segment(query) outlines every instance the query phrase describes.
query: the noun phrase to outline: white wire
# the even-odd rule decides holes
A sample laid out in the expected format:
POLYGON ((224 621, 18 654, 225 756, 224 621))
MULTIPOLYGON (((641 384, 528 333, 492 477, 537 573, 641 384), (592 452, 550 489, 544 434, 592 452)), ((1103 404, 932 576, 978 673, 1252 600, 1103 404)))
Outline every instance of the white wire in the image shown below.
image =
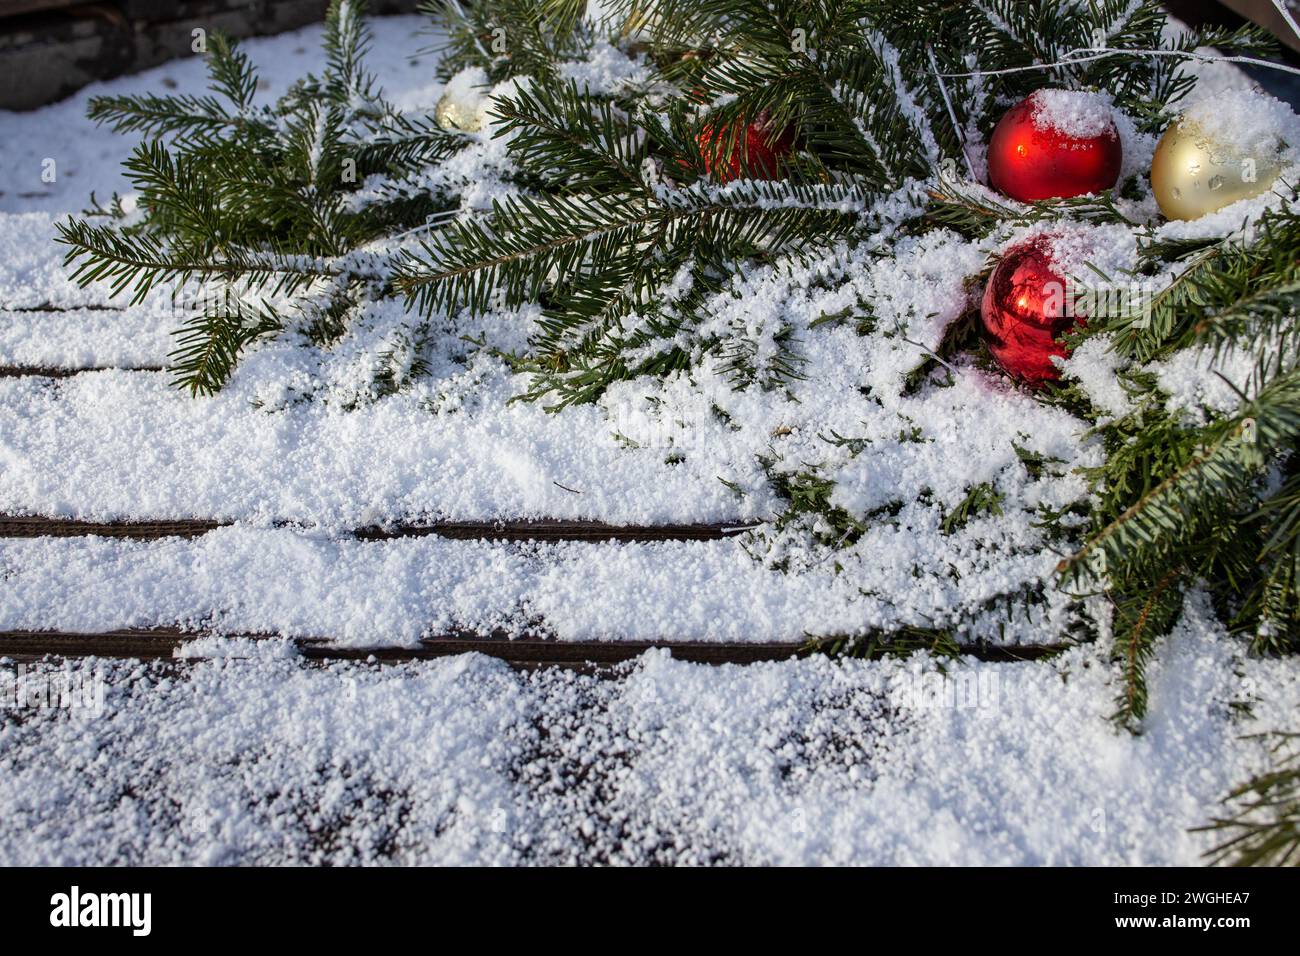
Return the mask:
POLYGON ((1192 59, 1207 62, 1226 62, 1246 64, 1300 75, 1300 69, 1270 61, 1250 57, 1201 54, 1189 51, 1142 49, 1113 49, 1090 47, 1073 51, 1061 59, 1052 63, 1006 68, 997 70, 934 74, 941 77, 952 78, 999 75, 1025 72, 1049 70, 1059 66, 1089 62, 1117 55, 1135 55, 1168 56, 1192 59))
POLYGON ((937 66, 931 46, 927 45, 926 49, 932 70, 937 79, 946 108, 960 144, 965 162, 971 179, 976 179, 974 169, 968 151, 964 135, 956 116, 944 79, 944 75, 938 72, 937 66))

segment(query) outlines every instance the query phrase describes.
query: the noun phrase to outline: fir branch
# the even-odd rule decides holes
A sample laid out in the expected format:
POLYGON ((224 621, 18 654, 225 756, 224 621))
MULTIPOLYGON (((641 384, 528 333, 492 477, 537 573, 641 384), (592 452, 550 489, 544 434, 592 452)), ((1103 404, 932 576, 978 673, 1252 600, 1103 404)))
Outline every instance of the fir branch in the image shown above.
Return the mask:
POLYGON ((366 6, 364 0, 332 0, 326 14, 323 46, 326 58, 326 90, 337 105, 346 105, 358 98, 371 99, 374 79, 362 69, 362 61, 372 39, 364 21, 366 6))
POLYGON ((561 285, 578 281, 585 275, 606 273, 622 262, 652 257, 664 250, 688 247, 716 256, 718 249, 752 249, 761 243, 770 248, 797 247, 814 236, 842 235, 856 224, 859 193, 851 188, 834 189, 746 180, 721 189, 700 184, 652 196, 523 196, 495 204, 490 222, 458 222, 422 243, 423 255, 407 254, 397 270, 394 285, 424 313, 466 307, 484 312, 499 294, 507 305, 535 299, 554 273, 561 285))
POLYGON ((640 167, 646 155, 645 139, 625 115, 619 115, 611 101, 593 97, 587 90, 580 90, 575 80, 544 87, 520 88, 511 96, 497 98, 494 111, 502 119, 494 135, 511 137, 510 152, 523 166, 537 171, 545 179, 573 183, 596 193, 620 188, 639 193, 645 190, 640 167))
POLYGON ((935 224, 945 226, 971 238, 981 238, 1003 226, 1025 226, 1040 222, 1073 219, 1134 225, 1119 209, 1112 192, 1061 199, 1020 203, 997 196, 983 188, 977 188, 941 175, 929 189, 930 202, 926 209, 926 218, 935 224))
POLYGON ((220 304, 204 309, 182 326, 176 333, 177 346, 170 356, 175 385, 186 389, 193 395, 210 395, 220 390, 232 373, 243 350, 256 339, 280 329, 283 325, 277 313, 264 304, 253 306, 235 302, 220 304))
MULTIPOLYGON (((1220 437, 1163 480, 1088 539, 1082 547, 1059 563, 1057 571, 1067 580, 1088 576, 1100 577, 1112 569, 1138 569, 1157 561, 1189 539, 1219 512, 1213 503, 1236 499, 1260 466, 1261 456, 1253 441, 1247 440, 1247 430, 1258 432, 1256 420, 1243 416, 1228 428, 1219 427, 1220 437)), ((1258 408, 1289 418, 1300 413, 1300 394, 1281 396, 1282 408, 1256 402, 1258 408)))
POLYGON ((234 41, 215 31, 208 40, 207 63, 211 95, 173 95, 135 94, 91 97, 88 107, 88 117, 98 124, 107 124, 116 132, 138 132, 150 137, 185 136, 200 142, 237 135, 256 138, 265 134, 264 117, 254 115, 253 104, 257 81, 252 63, 234 41))
POLYGON ((334 268, 268 254, 228 248, 228 258, 216 261, 209 258, 182 258, 169 253, 159 238, 139 233, 126 236, 109 226, 93 226, 83 221, 69 220, 55 224, 59 234, 55 240, 71 247, 65 255, 64 266, 77 265, 71 277, 83 287, 95 281, 106 280, 111 282, 110 294, 115 296, 130 287, 133 292, 132 304, 137 304, 158 284, 181 286, 193 278, 240 279, 251 289, 267 291, 271 294, 290 294, 317 278, 338 275, 334 268))
POLYGON ((363 177, 391 171, 399 173, 440 162, 449 158, 467 145, 468 140, 465 133, 440 128, 432 117, 417 115, 404 115, 389 112, 380 119, 370 124, 363 139, 347 145, 348 154, 357 162, 358 174, 363 177))
POLYGON ((1229 864, 1235 866, 1286 866, 1300 864, 1300 752, 1295 745, 1300 735, 1295 733, 1279 733, 1274 735, 1271 751, 1273 766, 1232 790, 1222 802, 1235 811, 1226 816, 1216 817, 1207 825, 1193 828, 1193 832, 1213 832, 1224 838, 1204 854, 1212 865, 1229 864))
POLYGON ((1158 638, 1172 627, 1182 606, 1182 593, 1178 585, 1185 571, 1180 565, 1168 570, 1149 590, 1141 591, 1114 601, 1114 656, 1122 662, 1123 688, 1113 719, 1133 730, 1146 713, 1148 702, 1146 667, 1153 655, 1158 638))
POLYGON ((207 58, 211 89, 230 103, 232 115, 238 119, 252 109, 257 87, 257 74, 249 58, 239 49, 233 40, 218 32, 209 38, 207 58))

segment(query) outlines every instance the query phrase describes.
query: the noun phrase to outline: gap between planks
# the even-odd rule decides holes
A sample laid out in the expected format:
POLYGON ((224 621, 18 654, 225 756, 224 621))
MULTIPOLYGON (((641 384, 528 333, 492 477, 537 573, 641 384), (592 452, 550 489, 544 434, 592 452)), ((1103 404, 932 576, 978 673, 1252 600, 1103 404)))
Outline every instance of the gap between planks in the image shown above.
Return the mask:
MULTIPOLYGON (((299 638, 294 641, 303 658, 310 661, 370 661, 395 663, 437 659, 467 653, 482 653, 518 667, 603 668, 631 660, 652 649, 667 649, 675 659, 704 664, 748 664, 786 660, 810 654, 806 643, 720 643, 701 641, 559 641, 533 637, 512 639, 496 636, 449 635, 425 638, 416 647, 338 647, 325 638, 299 638)), ((83 632, 26 630, 0 631, 0 657, 21 660, 56 658, 111 658, 147 660, 188 660, 175 654, 190 642, 215 635, 169 628, 83 632)), ((1011 663, 1037 660, 1068 650, 1069 644, 1017 645, 992 645, 979 643, 958 645, 962 654, 984 662, 1011 663)), ((224 635, 266 640, 266 635, 224 635)))
POLYGON ((66 313, 80 311, 95 311, 118 312, 126 311, 127 307, 102 303, 98 303, 59 305, 47 301, 37 305, 7 306, 0 308, 0 312, 21 313, 66 313))
POLYGON ((114 371, 156 373, 167 371, 163 366, 134 366, 126 367, 112 366, 71 368, 48 366, 20 366, 0 365, 0 378, 41 378, 60 379, 93 372, 114 371))
MULTIPOLYGON (((758 526, 753 522, 665 524, 661 525, 616 525, 603 522, 550 519, 523 520, 437 521, 426 524, 398 524, 386 527, 366 526, 346 533, 354 539, 371 541, 434 535, 450 539, 504 542, 552 541, 620 541, 629 542, 722 540, 758 526)), ((78 537, 93 536, 146 541, 172 537, 194 538, 234 523, 210 519, 195 519, 100 522, 58 518, 0 515, 0 538, 78 537)), ((294 528, 293 524, 283 523, 276 527, 294 528)))

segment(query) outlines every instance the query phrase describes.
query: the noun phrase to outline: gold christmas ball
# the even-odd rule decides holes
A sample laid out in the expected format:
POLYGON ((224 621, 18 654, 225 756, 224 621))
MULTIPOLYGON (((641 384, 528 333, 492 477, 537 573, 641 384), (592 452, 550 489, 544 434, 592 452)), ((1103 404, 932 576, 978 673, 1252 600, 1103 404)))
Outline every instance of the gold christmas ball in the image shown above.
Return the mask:
POLYGON ((1168 219, 1189 220, 1196 219, 1240 200, 1256 196, 1268 190, 1281 172, 1275 151, 1266 156, 1247 155, 1232 145, 1214 141, 1193 121, 1183 117, 1170 126, 1161 138, 1153 157, 1150 177, 1153 191, 1162 212, 1168 219))
POLYGON ((470 106, 444 94, 435 106, 435 120, 442 129, 474 132, 480 130, 482 124, 477 105, 470 106))

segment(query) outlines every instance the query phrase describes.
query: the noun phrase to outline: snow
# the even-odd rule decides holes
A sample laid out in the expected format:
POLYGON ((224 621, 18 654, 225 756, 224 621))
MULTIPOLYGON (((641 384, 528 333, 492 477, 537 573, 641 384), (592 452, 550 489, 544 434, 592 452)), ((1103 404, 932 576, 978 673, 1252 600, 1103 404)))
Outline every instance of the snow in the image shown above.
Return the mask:
MULTIPOLYGON (((612 549, 542 581, 516 574, 517 560, 490 576, 497 588, 472 587, 478 546, 430 541, 393 546, 318 543, 345 573, 329 577, 331 599, 323 603, 309 580, 281 590, 293 561, 278 562, 279 549, 306 546, 281 530, 264 539, 216 536, 195 547, 205 566, 220 548, 232 548, 222 590, 194 583, 190 561, 171 548, 145 549, 132 562, 149 570, 138 580, 108 559, 86 566, 55 542, 42 542, 14 563, 40 570, 10 607, 11 624, 57 619, 81 628, 216 619, 233 629, 331 635, 352 642, 409 642, 428 626, 523 629, 535 613, 560 637, 802 640, 804 633, 954 624, 996 640, 1033 640, 1035 629, 1062 625, 1063 600, 999 629, 981 609, 990 599, 1032 591, 1051 578, 1058 556, 1045 551, 1036 508, 1063 508, 1086 491, 1072 467, 1097 463, 1098 449, 1077 439, 1086 425, 968 366, 959 367, 951 384, 901 395, 902 380, 938 346, 945 328, 968 304, 965 275, 978 271, 989 249, 939 231, 901 245, 895 258, 844 248, 814 265, 750 270, 706 305, 706 324, 753 347, 759 365, 769 361, 779 331, 790 326, 808 378, 788 391, 759 382, 738 389, 721 356, 708 357, 691 374, 619 383, 598 403, 552 415, 535 403, 511 403, 523 381, 452 335, 434 336, 422 353, 431 372, 382 400, 368 393, 375 363, 415 337, 414 321, 396 306, 376 307, 330 353, 314 358, 289 337, 252 353, 228 388, 215 397, 194 399, 172 388, 165 374, 103 370, 56 382, 29 378, 0 380, 6 427, 0 440, 0 510, 91 519, 211 517, 259 526, 292 521, 315 535, 392 521, 545 517, 640 523, 770 519, 781 509, 759 459, 775 457, 775 470, 791 474, 816 461, 836 483, 833 502, 859 515, 900 504, 831 563, 796 531, 741 544, 612 549), (1010 503, 1002 516, 944 533, 941 521, 975 483, 991 481, 1010 503), (870 309, 876 328, 859 336, 852 319, 812 326, 820 316, 870 309), (389 560, 434 563, 446 575, 387 574, 389 560), (1062 462, 1031 480, 1016 447, 1062 462), (827 444, 835 433, 866 443, 862 454, 827 444), (805 576, 769 571, 778 560, 812 568, 805 576), (593 580, 609 599, 591 602, 593 580), (61 566, 80 569, 63 586, 61 566)), ((520 348, 525 316, 512 312, 458 327, 461 335, 485 334, 501 348, 520 348)), ((1067 249, 1100 249, 1083 226, 1067 249)))
MULTIPOLYGON (((743 269, 701 309, 700 330, 720 343, 683 373, 616 383, 598 402, 554 413, 517 399, 529 386, 496 356, 526 348, 538 307, 422 318, 395 301, 370 303, 330 348, 309 346, 296 326, 257 345, 218 396, 192 399, 143 366, 164 365, 184 309, 158 289, 137 306, 70 282, 52 237, 59 218, 129 188, 118 167, 132 143, 84 120, 92 94, 203 88, 202 63, 188 59, 92 87, 43 110, 0 117, 0 365, 120 366, 63 379, 0 378, 0 512, 97 519, 211 517, 235 523, 193 540, 0 539, 0 629, 94 630, 175 624, 204 633, 175 664, 79 663, 72 672, 106 681, 104 712, 89 720, 58 711, 0 709, 0 863, 297 862, 1195 863, 1210 838, 1189 833, 1232 785, 1264 765, 1264 745, 1243 735, 1288 727, 1300 698, 1297 662, 1249 660, 1195 595, 1151 671, 1152 714, 1139 738, 1116 732, 1106 718, 1118 688, 1106 641, 1035 665, 936 664, 931 660, 834 663, 820 658, 743 668, 691 666, 652 651, 611 679, 554 671, 519 673, 478 655, 395 667, 304 663, 282 636, 331 638, 349 647, 410 646, 452 628, 566 640, 788 641, 910 626, 954 629, 962 640, 1010 644, 1059 640, 1083 612, 1051 584, 1064 542, 1048 540, 1039 519, 1087 497, 1081 470, 1102 461, 1091 423, 1042 402, 968 356, 933 360, 951 324, 979 303, 968 279, 1009 246, 1050 232, 1057 266, 1080 281, 1130 274, 1138 264, 1135 230, 1070 222, 1001 230, 975 243, 942 229, 900 239, 893 225, 925 197, 918 181, 863 214, 879 234, 804 262, 779 258, 743 269), (835 552, 812 539, 831 530, 812 518, 715 542, 497 544, 430 537, 361 542, 346 532, 373 523, 549 517, 625 523, 771 521, 785 506, 771 479, 829 478, 831 502, 867 526, 835 552), (945 529, 945 518, 981 483, 1001 498, 1000 510, 945 529), (56 181, 40 180, 43 160, 55 159, 56 181), (754 371, 737 379, 736 354, 754 371)), ((377 18, 369 66, 399 108, 429 110, 445 92, 491 103, 483 74, 435 81, 422 17, 377 18)), ((505 140, 486 127, 414 185, 448 194, 458 216, 476 216, 512 191, 505 140)), ((1236 402, 1202 357, 1182 355, 1153 369, 1170 405, 1196 415, 1236 402)), ((247 42, 271 98, 319 62, 320 27, 247 42)), ((1160 239, 1247 229, 1283 189, 1194 222, 1158 225, 1149 195, 1120 206, 1160 239)), ((1130 408, 1103 338, 1093 338, 1062 364, 1105 415, 1130 408)), ((601 43, 561 74, 606 93, 638 88, 651 77, 644 63, 601 43)), ((1105 96, 1047 92, 1041 121, 1086 137, 1114 110, 1105 96)), ((1128 175, 1145 171, 1156 141, 1116 114, 1128 175)), ((1227 357, 1216 368, 1238 382, 1246 369, 1227 357)), ((0 667, 5 702, 15 671, 0 667)))
MULTIPOLYGON (((109 300, 108 289, 104 286, 81 289, 70 277, 70 271, 62 266, 64 249, 54 243, 56 221, 64 217, 43 212, 0 215, 0 301, 5 309, 36 309, 50 306, 61 307, 108 304, 109 300)), ((0 195, 0 203, 6 196, 0 195)))
POLYGON ((1253 390, 1251 384, 1256 368, 1256 356, 1248 350, 1225 350, 1216 357, 1211 349, 1186 349, 1148 367, 1156 373, 1159 388, 1167 395, 1166 405, 1172 411, 1180 411, 1195 421, 1207 421, 1209 412, 1230 413, 1242 403, 1242 395, 1250 396, 1253 390))
POLYGON ((476 114, 480 104, 491 86, 485 70, 481 67, 467 67, 456 74, 446 83, 444 97, 461 108, 466 115, 476 114))
POLYGON ((1095 336, 1082 342, 1067 359, 1058 361, 1066 378, 1076 380, 1094 406, 1115 418, 1121 417, 1133 410, 1134 404, 1118 379, 1117 372, 1122 366, 1121 356, 1110 350, 1110 336, 1095 336))
MULTIPOLYGON (((981 635, 991 627, 981 606, 1049 586, 1057 557, 1038 528, 1039 508, 1064 509, 1087 495, 1079 470, 1101 461, 1089 423, 1050 407, 965 358, 933 361, 949 325, 978 302, 967 282, 991 257, 1031 237, 1050 232, 1057 266, 1079 281, 1130 273, 1138 264, 1134 231, 1117 226, 1053 223, 999 232, 977 243, 943 230, 898 240, 889 224, 915 207, 923 184, 908 183, 873 211, 882 231, 861 244, 835 246, 813 261, 780 260, 743 269, 704 305, 696 339, 719 342, 686 373, 617 383, 596 403, 555 414, 516 399, 529 385, 495 356, 526 348, 537 307, 423 319, 395 301, 369 303, 334 346, 308 347, 295 327, 253 348, 221 394, 195 400, 170 386, 167 373, 106 370, 60 380, 0 379, 0 511, 91 519, 211 517, 239 525, 195 544, 145 546, 42 542, 17 549, 61 585, 24 579, 23 598, 8 605, 9 621, 33 623, 49 615, 79 627, 220 620, 242 630, 327 633, 342 640, 408 643, 430 628, 460 625, 520 632, 545 605, 544 626, 565 639, 665 636, 801 640, 805 632, 950 625, 981 635), (381 545, 330 540, 358 526, 435 520, 550 517, 626 523, 767 521, 784 508, 770 478, 808 474, 834 481, 830 503, 865 521, 867 530, 833 560, 808 538, 816 523, 765 529, 738 542, 597 549, 593 566, 574 549, 552 548, 545 559, 603 585, 588 617, 558 571, 544 581, 536 554, 437 539, 381 545), (308 579, 280 591, 264 582, 298 579, 287 557, 301 552, 318 565, 340 560, 355 574, 331 577, 331 599, 323 601, 308 579), (945 518, 981 483, 1001 497, 1001 514, 976 514, 963 527, 944 529, 945 518), (194 573, 232 547, 227 587, 194 573), (111 598, 124 561, 140 570, 118 602, 111 598), (403 565, 403 586, 379 587, 390 561, 403 565), (1033 477, 1023 463, 1024 452, 1052 463, 1033 477), (735 595, 702 599, 707 579, 735 595), (482 568, 495 588, 468 585, 482 568), (419 562, 434 562, 439 574, 417 574, 419 562), (904 389, 927 361, 934 370, 904 389), (753 374, 737 379, 737 355, 753 374), (149 604, 170 587, 177 599, 149 604)), ((19 167, 23 152, 62 151, 64 177, 37 196, 0 195, 0 295, 4 312, 0 360, 19 365, 149 366, 166 363, 168 333, 186 314, 162 289, 122 312, 80 308, 105 303, 103 288, 76 289, 48 236, 61 210, 75 210, 91 184, 103 195, 121 186, 115 164, 130 140, 93 127, 78 115, 90 93, 199 85, 198 63, 182 61, 95 88, 34 114, 0 116, 19 167)), ((474 70, 432 86, 413 18, 378 19, 372 66, 393 101, 424 110, 442 94, 483 96, 487 78, 474 70)), ((466 135, 468 146, 416 185, 449 193, 470 216, 512 191, 504 142, 489 129, 466 135)), ((273 96, 313 63, 319 27, 248 43, 273 96)), ((644 64, 599 43, 589 61, 565 68, 575 80, 604 89, 642 82, 644 64)), ((1125 408, 1107 356, 1092 343, 1068 367, 1107 414, 1125 408)), ((1102 96, 1047 94, 1046 117, 1079 130, 1113 107, 1102 96)), ((1069 620, 1061 600, 1051 599, 996 635, 1012 642, 1069 620)), ((1187 374, 1168 373, 1171 401, 1185 400, 1187 374)))
POLYGON ((652 69, 639 57, 630 57, 606 41, 598 41, 593 45, 587 60, 563 64, 559 72, 560 78, 573 80, 580 89, 584 88, 594 93, 617 95, 628 90, 648 86, 653 80, 652 69))
POLYGON ((1116 112, 1112 98, 1109 94, 1059 89, 1042 89, 1032 94, 1030 98, 1033 104, 1032 121, 1035 127, 1040 130, 1057 132, 1073 138, 1086 139, 1097 137, 1115 129, 1114 117, 1116 112))
POLYGON ((531 404, 504 405, 518 383, 496 367, 452 382, 442 381, 354 410, 284 397, 283 408, 270 404, 270 391, 228 391, 215 398, 192 399, 171 386, 167 374, 108 371, 83 374, 55 384, 41 379, 0 379, 0 400, 7 416, 0 451, 7 465, 0 474, 0 509, 57 515, 108 518, 206 515, 265 523, 278 519, 342 530, 380 519, 532 517, 586 518, 628 523, 728 520, 753 517, 774 504, 759 493, 741 503, 716 477, 735 471, 726 446, 705 445, 679 465, 666 465, 664 448, 625 449, 614 437, 615 425, 595 407, 580 408, 560 419, 531 404), (432 409, 439 387, 458 390, 453 401, 471 401, 480 414, 432 409), (471 388, 482 390, 473 398, 458 393, 471 388))
POLYGON ((1300 183, 1300 164, 1284 167, 1278 176, 1273 187, 1257 196, 1240 200, 1192 220, 1172 220, 1161 224, 1151 232, 1155 240, 1162 241, 1228 238, 1250 240, 1255 236, 1255 225, 1266 211, 1282 208, 1294 201, 1294 184, 1300 183))
POLYGON ((1275 162, 1285 148, 1292 161, 1300 154, 1300 119, 1287 104, 1261 91, 1248 89, 1228 89, 1194 99, 1182 113, 1181 118, 1199 128, 1209 143, 1220 144, 1238 155, 1253 157, 1262 166, 1275 162))
POLYGON ((148 367, 165 365, 174 343, 171 337, 177 325, 152 310, 143 308, 127 312, 90 308, 76 308, 65 311, 0 311, 0 365, 78 369, 93 367, 148 367))
POLYGON ((1018 541, 994 524, 941 551, 928 553, 914 544, 936 534, 934 510, 914 505, 903 512, 904 529, 876 528, 856 549, 786 574, 752 558, 753 546, 739 539, 710 542, 511 544, 447 540, 434 536, 373 542, 346 540, 290 529, 222 528, 192 540, 174 539, 145 543, 102 538, 0 539, 0 562, 7 596, 0 610, 0 631, 49 628, 85 632, 174 624, 229 634, 275 633, 330 637, 347 646, 414 646, 422 636, 464 629, 474 633, 544 633, 563 641, 608 639, 756 642, 801 641, 807 636, 857 633, 868 627, 940 624, 965 612, 965 637, 1002 643, 1033 642, 1067 615, 1063 598, 1011 615, 981 612, 981 605, 1020 584, 1049 574, 1057 559, 1050 553, 1007 554, 1018 541), (959 586, 945 562, 960 559, 968 569, 959 586))
MULTIPOLYGON (((0 713, 0 863, 13 864, 518 863, 1196 865, 1214 838, 1187 829, 1204 823, 1232 784, 1265 766, 1265 742, 1241 736, 1275 729, 1292 717, 1299 673, 1294 662, 1247 660, 1192 621, 1152 669, 1151 690, 1157 716, 1139 739, 1116 732, 1104 718, 1115 690, 1113 669, 1086 649, 1035 665, 948 664, 949 678, 922 660, 836 663, 823 659, 712 668, 649 652, 614 680, 555 670, 521 673, 477 654, 411 666, 305 665, 267 641, 256 651, 175 667, 107 662, 72 665, 74 682, 103 688, 105 706, 98 718, 55 707, 0 713)), ((15 673, 1 669, 0 699, 13 699, 15 673)))

